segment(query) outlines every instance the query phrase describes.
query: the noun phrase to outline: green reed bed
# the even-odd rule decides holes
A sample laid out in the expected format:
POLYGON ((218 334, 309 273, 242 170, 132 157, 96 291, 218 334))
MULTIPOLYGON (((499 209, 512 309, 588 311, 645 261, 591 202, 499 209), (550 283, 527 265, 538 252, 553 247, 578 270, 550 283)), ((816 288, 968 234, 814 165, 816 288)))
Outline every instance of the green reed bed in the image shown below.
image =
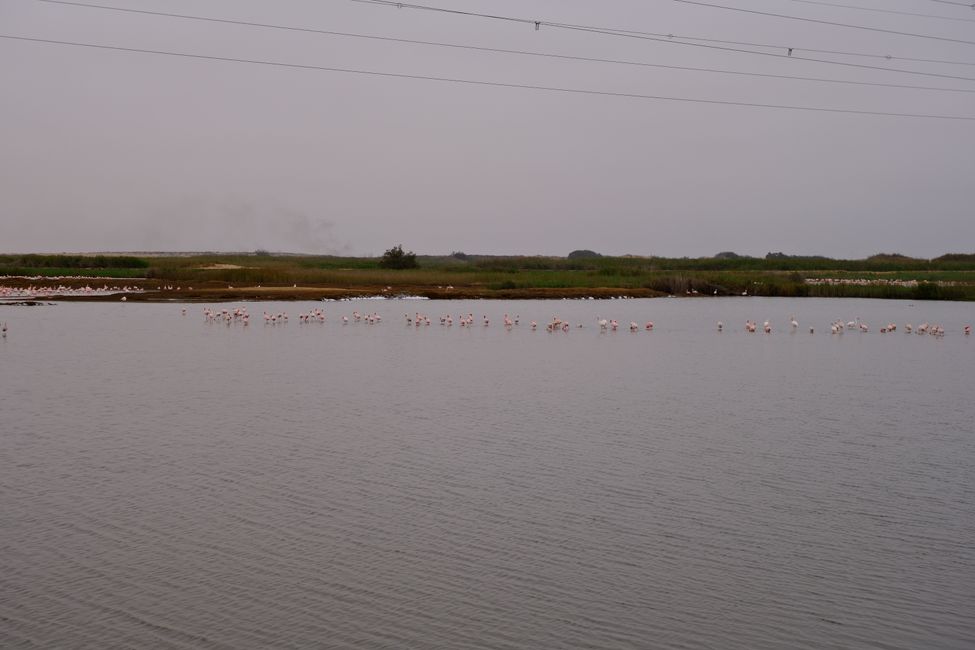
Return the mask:
POLYGON ((269 254, 261 253, 123 256, 99 255, 0 255, 0 275, 55 276, 85 276, 123 279, 145 277, 162 284, 287 287, 292 285, 377 290, 445 290, 449 286, 480 292, 519 290, 647 290, 674 295, 727 295, 855 297, 919 299, 975 300, 975 255, 945 255, 928 261, 896 255, 878 255, 862 260, 838 260, 821 257, 797 257, 774 254, 764 258, 734 256, 706 258, 499 256, 458 255, 418 257, 419 268, 396 270, 379 268, 380 258, 269 254))
POLYGON ((0 266, 0 277, 5 276, 40 277, 48 278, 67 277, 73 278, 78 277, 97 279, 97 278, 116 279, 140 279, 146 277, 146 269, 110 268, 89 268, 67 267, 40 268, 36 267, 12 267, 0 266))

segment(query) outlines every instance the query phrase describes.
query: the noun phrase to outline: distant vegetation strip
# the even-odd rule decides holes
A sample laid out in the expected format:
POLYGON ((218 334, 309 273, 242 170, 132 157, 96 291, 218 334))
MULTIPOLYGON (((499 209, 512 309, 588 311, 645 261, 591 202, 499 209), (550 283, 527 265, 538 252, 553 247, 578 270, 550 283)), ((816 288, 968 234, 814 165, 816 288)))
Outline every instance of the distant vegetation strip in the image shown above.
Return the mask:
POLYGON ((704 258, 610 257, 586 251, 566 257, 469 255, 461 252, 443 256, 416 256, 416 268, 383 268, 383 258, 322 256, 278 255, 262 252, 247 254, 214 254, 135 257, 103 255, 0 255, 0 275, 117 277, 124 278, 146 277, 151 283, 205 286, 303 286, 405 290, 437 294, 449 286, 464 290, 464 295, 511 296, 520 291, 554 290, 614 289, 676 295, 737 295, 854 297, 920 299, 975 300, 975 254, 951 254, 928 260, 896 255, 878 255, 860 260, 840 260, 823 257, 803 257, 772 253, 762 259, 726 253, 704 258))
POLYGON ((56 267, 52 268, 20 267, 0 267, 0 278, 6 276, 30 278, 34 277, 57 278, 85 277, 92 278, 125 278, 134 279, 146 277, 146 269, 114 268, 78 268, 56 267))
POLYGON ((79 269, 108 269, 112 268, 139 269, 147 269, 150 265, 149 261, 138 257, 130 256, 99 255, 31 254, 9 255, 0 255, 0 270, 11 268, 56 268, 79 269))

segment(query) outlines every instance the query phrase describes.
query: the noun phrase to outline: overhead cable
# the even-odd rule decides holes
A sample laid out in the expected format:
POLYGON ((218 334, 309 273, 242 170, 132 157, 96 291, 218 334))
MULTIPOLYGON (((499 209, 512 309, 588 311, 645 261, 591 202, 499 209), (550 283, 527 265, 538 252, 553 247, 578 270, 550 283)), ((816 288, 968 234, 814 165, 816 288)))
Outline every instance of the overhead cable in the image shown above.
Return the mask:
POLYGON ((662 64, 616 59, 610 59, 542 52, 529 51, 410 39, 274 24, 153 11, 57 0, 37 0, 53 3, 173 18, 308 33, 416 45, 429 46, 522 56, 653 68, 743 76, 847 85, 930 91, 975 93, 975 89, 951 88, 824 78, 794 75, 788 75, 699 67, 662 64))
POLYGON ((935 19, 958 22, 975 22, 975 19, 940 15, 919 13, 888 9, 882 9, 878 8, 827 2, 819 0, 787 0, 790 1, 805 4, 871 12, 931 19, 935 19))
POLYGON ((495 87, 541 91, 566 94, 602 96, 643 100, 784 110, 870 116, 975 122, 975 116, 967 116, 881 111, 735 101, 655 95, 512 83, 423 75, 289 63, 257 59, 249 59, 117 46, 0 34, 0 39, 131 53, 148 54, 199 60, 239 63, 281 68, 309 70, 388 78, 431 81, 485 87, 495 87))
POLYGON ((935 2, 942 4, 952 5, 966 7, 966 8, 975 9, 975 3, 969 3, 961 2, 950 0, 929 0, 935 2))
MULTIPOLYGON (((672 33, 658 33, 617 28, 601 27, 497 15, 450 9, 441 7, 400 2, 393 0, 350 0, 358 3, 376 5, 401 9, 412 9, 470 17, 505 21, 570 30, 585 31, 609 36, 626 37, 642 37, 646 40, 695 46, 704 48, 784 58, 784 55, 731 48, 710 48, 699 43, 712 43, 771 49, 786 53, 790 48, 795 52, 801 52, 915 62, 975 66, 975 61, 964 61, 906 57, 887 54, 877 54, 812 48, 792 45, 759 43, 679 35, 672 33)), ((839 61, 792 56, 792 59, 822 63, 929 76, 943 76, 938 74, 909 70, 871 66, 865 66, 839 61)), ((37 0, 65 4, 64 0, 37 0)), ((964 77, 955 77, 945 74, 945 78, 968 79, 964 77)))
POLYGON ((904 36, 971 45, 975 45, 975 41, 902 31, 822 20, 788 15, 709 3, 698 0, 672 0, 673 2, 751 14, 826 25, 904 36))

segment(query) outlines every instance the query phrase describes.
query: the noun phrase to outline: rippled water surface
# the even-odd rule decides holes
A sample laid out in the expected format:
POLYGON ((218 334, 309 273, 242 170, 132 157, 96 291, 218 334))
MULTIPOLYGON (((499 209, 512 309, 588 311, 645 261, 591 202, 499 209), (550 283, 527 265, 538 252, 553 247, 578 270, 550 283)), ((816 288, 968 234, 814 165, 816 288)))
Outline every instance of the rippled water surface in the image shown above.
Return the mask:
POLYGON ((975 322, 975 305, 941 303, 703 298, 624 301, 249 303, 250 326, 204 323, 201 306, 102 303, 0 308, 9 328, 0 355, 0 647, 306 648, 975 648, 975 337, 962 335, 963 324, 975 322), (872 325, 868 333, 829 334, 829 322, 860 317, 872 325), (556 314, 574 325, 569 332, 530 331, 528 321, 547 322, 556 314), (903 323, 942 323, 944 338, 904 333, 903 323), (475 327, 440 326, 439 314, 474 313, 475 327), (317 305, 326 308, 326 323, 299 324, 297 314, 317 305), (354 310, 383 315, 382 323, 340 322, 354 310), (773 334, 743 332, 747 318, 772 321, 773 334), (402 314, 420 311, 434 318, 431 326, 406 325, 402 314), (264 325, 263 310, 291 315, 286 325, 264 325), (601 333, 596 316, 621 320, 621 331, 601 333), (656 323, 653 331, 627 332, 629 321, 656 323), (521 318, 509 331, 500 326, 504 312, 521 318), (901 325, 897 333, 878 333, 888 321, 901 325))

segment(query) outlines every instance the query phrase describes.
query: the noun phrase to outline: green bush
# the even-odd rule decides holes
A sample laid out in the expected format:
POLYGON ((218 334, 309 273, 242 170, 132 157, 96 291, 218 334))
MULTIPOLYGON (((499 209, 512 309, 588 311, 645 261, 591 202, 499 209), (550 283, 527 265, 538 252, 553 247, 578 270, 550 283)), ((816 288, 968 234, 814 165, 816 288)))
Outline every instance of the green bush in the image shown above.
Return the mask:
POLYGON ((398 245, 390 249, 386 250, 379 262, 380 267, 386 269, 413 269, 419 266, 416 259, 416 254, 411 251, 407 253, 403 251, 402 245, 398 245))

